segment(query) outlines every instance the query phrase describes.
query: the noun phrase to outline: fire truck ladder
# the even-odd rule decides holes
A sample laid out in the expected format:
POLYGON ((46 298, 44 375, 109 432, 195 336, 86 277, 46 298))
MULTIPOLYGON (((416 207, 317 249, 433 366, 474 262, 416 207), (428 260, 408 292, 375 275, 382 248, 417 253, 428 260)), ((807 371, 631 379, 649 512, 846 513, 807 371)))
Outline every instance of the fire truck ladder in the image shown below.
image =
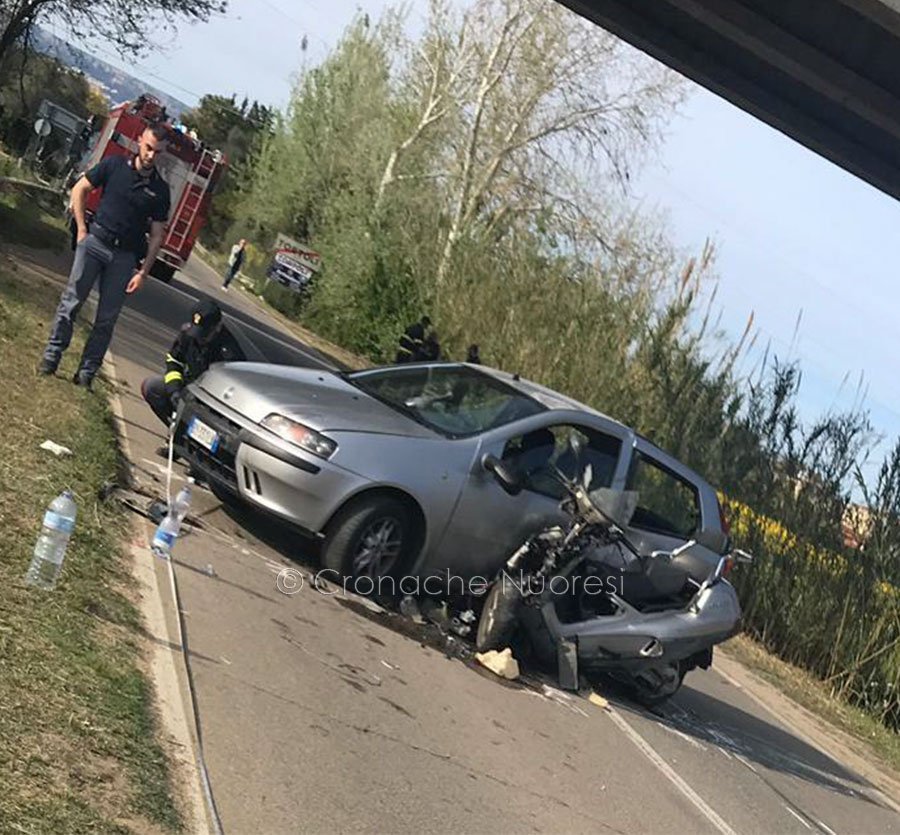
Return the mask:
POLYGON ((218 153, 205 148, 196 168, 191 172, 190 178, 186 184, 182 204, 166 240, 166 246, 180 252, 190 234, 197 215, 200 209, 205 191, 218 160, 218 153))

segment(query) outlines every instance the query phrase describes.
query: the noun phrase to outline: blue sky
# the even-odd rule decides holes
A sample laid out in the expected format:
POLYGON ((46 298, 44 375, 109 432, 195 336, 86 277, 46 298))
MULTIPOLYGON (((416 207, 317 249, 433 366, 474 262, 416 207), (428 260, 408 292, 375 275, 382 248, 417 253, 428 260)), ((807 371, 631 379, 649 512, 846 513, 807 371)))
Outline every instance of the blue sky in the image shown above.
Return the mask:
MULTIPOLYGON (((780 358, 799 359, 804 371, 800 405, 806 418, 854 404, 860 373, 864 374, 874 426, 888 436, 883 449, 900 434, 900 390, 895 382, 900 306, 894 285, 900 237, 900 204, 714 95, 692 84, 693 93, 672 125, 658 159, 647 166, 635 187, 635 197, 649 208, 665 209, 675 241, 686 250, 698 251, 708 236, 718 244, 718 300, 724 329, 736 338, 753 310, 759 334, 756 354, 747 358, 748 369, 767 343, 780 358), (802 309, 799 334, 794 338, 798 316, 802 309)), ((377 0, 230 0, 229 14, 207 25, 181 27, 177 34, 160 36, 155 44, 161 51, 127 68, 145 71, 155 84, 189 103, 204 92, 245 95, 278 106, 286 104, 292 76, 304 60, 315 64, 334 43, 359 8, 377 17, 386 4, 377 0), (305 57, 299 48, 302 36, 309 42, 305 57)), ((422 19, 427 4, 422 0, 411 4, 413 25, 422 19)), ((123 67, 105 47, 97 54, 123 67)))

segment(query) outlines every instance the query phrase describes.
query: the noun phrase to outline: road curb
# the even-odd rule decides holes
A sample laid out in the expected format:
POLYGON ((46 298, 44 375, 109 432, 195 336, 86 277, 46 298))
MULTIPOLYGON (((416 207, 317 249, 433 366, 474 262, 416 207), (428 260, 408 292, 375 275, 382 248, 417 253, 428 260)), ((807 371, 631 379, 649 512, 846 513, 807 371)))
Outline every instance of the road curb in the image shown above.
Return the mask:
MULTIPOLYGON (((173 610, 178 601, 164 595, 151 553, 147 525, 143 520, 134 520, 131 524, 136 536, 128 546, 132 561, 132 571, 139 588, 141 614, 152 642, 151 665, 152 682, 164 733, 175 742, 178 752, 186 752, 180 756, 173 752, 169 755, 177 760, 172 778, 178 779, 178 772, 191 774, 191 779, 180 784, 181 796, 188 805, 188 831, 200 834, 215 832, 203 786, 199 745, 199 731, 193 718, 195 713, 187 708, 186 683, 183 676, 179 675, 177 657, 184 659, 184 649, 169 627, 165 609, 173 610)), ((132 457, 125 425, 114 358, 111 352, 107 355, 105 373, 114 387, 110 397, 110 406, 116 421, 116 429, 124 458, 132 465, 132 457)))

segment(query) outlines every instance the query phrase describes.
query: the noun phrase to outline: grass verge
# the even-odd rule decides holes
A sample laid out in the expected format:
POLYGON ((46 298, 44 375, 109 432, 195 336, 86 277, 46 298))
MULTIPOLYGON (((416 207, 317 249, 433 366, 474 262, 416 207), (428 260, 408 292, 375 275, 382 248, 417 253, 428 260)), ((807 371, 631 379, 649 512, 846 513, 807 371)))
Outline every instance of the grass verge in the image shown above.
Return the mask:
POLYGON ((35 373, 59 289, 21 276, 14 263, 0 255, 0 367, 8 369, 0 409, 3 432, 0 437, 0 531, 4 546, 0 552, 0 832, 136 832, 177 831, 182 825, 173 800, 166 757, 156 739, 157 721, 151 688, 141 669, 140 617, 127 592, 131 574, 121 545, 129 535, 129 522, 122 509, 98 497, 104 482, 115 478, 120 462, 113 421, 102 384, 92 394, 69 383, 82 346, 78 334, 56 378, 38 378, 35 373), (52 592, 39 592, 22 584, 46 504, 66 486, 75 492, 79 514, 59 586, 52 592), (73 450, 71 457, 57 458, 38 447, 47 438, 73 450))
POLYGON ((54 206, 55 196, 39 189, 30 194, 28 188, 17 184, 9 189, 4 189, 4 184, 0 180, 0 241, 5 241, 29 247, 60 251, 69 244, 69 235, 62 216, 60 197, 60 207, 54 206))
POLYGON ((860 743, 865 750, 857 753, 869 754, 873 753, 886 765, 900 775, 900 736, 886 727, 872 716, 831 695, 827 686, 800 668, 789 664, 766 651, 764 647, 743 634, 729 641, 722 649, 726 654, 772 685, 802 707, 860 743))

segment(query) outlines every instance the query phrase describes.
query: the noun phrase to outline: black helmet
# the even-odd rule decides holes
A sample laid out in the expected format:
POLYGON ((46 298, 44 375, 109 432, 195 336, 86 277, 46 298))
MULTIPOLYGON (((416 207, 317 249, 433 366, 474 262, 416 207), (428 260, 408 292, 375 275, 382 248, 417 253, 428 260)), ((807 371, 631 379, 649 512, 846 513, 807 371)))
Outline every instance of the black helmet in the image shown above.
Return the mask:
POLYGON ((192 309, 191 313, 190 330, 192 334, 200 338, 211 333, 222 320, 222 311, 216 302, 210 299, 205 299, 196 303, 192 309))

